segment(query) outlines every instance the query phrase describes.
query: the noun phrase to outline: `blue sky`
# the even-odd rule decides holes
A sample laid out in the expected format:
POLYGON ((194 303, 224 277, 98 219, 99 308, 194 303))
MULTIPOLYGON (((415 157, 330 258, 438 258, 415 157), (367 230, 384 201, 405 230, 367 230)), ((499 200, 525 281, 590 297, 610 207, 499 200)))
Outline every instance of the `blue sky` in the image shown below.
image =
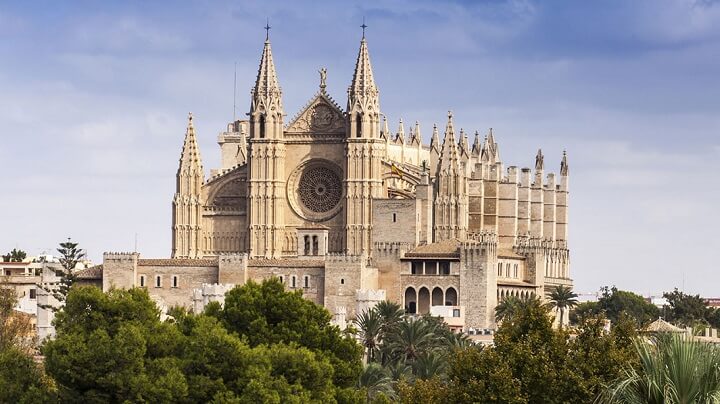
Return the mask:
POLYGON ((220 165, 216 137, 233 115, 233 67, 237 61, 238 115, 245 114, 262 47, 266 17, 270 19, 273 50, 288 116, 293 116, 317 89, 319 66, 328 68, 328 90, 343 107, 358 46, 363 15, 368 23, 367 37, 383 110, 395 129, 399 120, 420 122, 427 141, 433 123, 444 124, 447 111, 453 109, 456 125, 471 133, 494 128, 505 165, 532 166, 537 148, 543 148, 547 166, 557 171, 563 148, 569 150, 571 180, 570 227, 572 271, 577 291, 594 291, 604 284, 651 294, 676 287, 709 296, 720 296, 720 270, 717 257, 720 243, 720 2, 705 0, 601 1, 597 2, 525 1, 444 2, 407 0, 382 2, 220 2, 0 2, 0 155, 3 196, 0 200, 0 251, 18 247, 36 255, 72 235, 99 262, 103 251, 132 251, 137 232, 139 251, 146 257, 164 257, 170 254, 171 199, 187 113, 193 111, 206 170, 220 165))

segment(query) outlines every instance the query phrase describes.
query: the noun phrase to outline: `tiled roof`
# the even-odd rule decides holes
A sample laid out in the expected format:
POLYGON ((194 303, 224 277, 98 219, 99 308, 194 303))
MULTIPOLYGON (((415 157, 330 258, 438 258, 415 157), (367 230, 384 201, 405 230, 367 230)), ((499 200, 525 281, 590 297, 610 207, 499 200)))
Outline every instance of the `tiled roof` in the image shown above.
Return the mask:
POLYGON ((248 267, 296 267, 300 268, 317 267, 324 267, 326 263, 322 260, 310 260, 288 259, 253 259, 248 261, 248 267))
POLYGON ((647 332, 661 332, 678 333, 682 333, 686 331, 669 323, 660 318, 653 322, 646 327, 644 331, 647 332))
POLYGON ((174 266, 197 267, 210 267, 218 265, 218 261, 216 258, 202 259, 197 259, 178 258, 174 259, 138 259, 138 266, 174 266))
POLYGON ((519 254, 515 253, 512 249, 502 248, 503 249, 498 249, 497 256, 501 258, 503 258, 524 259, 525 257, 519 254))
POLYGON ((75 273, 76 279, 89 280, 98 280, 103 278, 103 265, 97 265, 81 270, 75 273))
POLYGON ((423 245, 416 248, 405 255, 407 257, 431 257, 454 258, 460 258, 460 249, 461 241, 458 239, 449 239, 440 242, 423 245))

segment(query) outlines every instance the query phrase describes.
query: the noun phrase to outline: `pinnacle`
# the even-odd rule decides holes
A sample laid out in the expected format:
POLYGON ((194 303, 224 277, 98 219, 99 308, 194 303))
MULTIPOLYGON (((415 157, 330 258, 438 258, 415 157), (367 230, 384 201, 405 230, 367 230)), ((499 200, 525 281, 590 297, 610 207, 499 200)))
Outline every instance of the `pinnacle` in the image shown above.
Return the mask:
POLYGON ((569 167, 567 159, 567 154, 566 150, 563 150, 563 156, 561 162, 560 171, 560 175, 563 176, 567 176, 569 167))
POLYGON ((255 97, 264 96, 266 97, 281 92, 273 59, 270 41, 266 39, 264 46, 254 90, 255 97))
POLYGON ((180 161, 180 168, 199 168, 202 173, 202 163, 199 148, 198 146, 193 123, 193 117, 192 113, 188 113, 188 123, 184 140, 180 161))
POLYGON ((377 88, 375 84, 367 45, 367 41, 363 37, 358 55, 352 81, 349 90, 348 90, 352 98, 358 98, 368 96, 375 96, 377 92, 377 88))

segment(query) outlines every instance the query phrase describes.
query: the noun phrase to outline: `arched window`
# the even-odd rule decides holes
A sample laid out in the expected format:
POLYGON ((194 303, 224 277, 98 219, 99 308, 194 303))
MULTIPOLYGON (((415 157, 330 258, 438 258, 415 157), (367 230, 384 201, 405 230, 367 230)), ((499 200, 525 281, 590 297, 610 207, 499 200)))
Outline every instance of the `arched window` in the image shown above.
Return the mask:
POLYGON ((157 275, 155 279, 155 287, 157 288, 161 288, 162 286, 161 276, 159 275, 157 275))
POLYGON ((443 292, 441 288, 439 287, 435 287, 432 292, 432 306, 443 306, 443 292))
POLYGON ((145 275, 140 275, 139 280, 139 286, 141 287, 145 287, 146 285, 146 280, 145 275))
POLYGON ((457 306, 458 304, 458 297, 456 289, 454 287, 450 287, 446 290, 445 295, 445 305, 448 306, 457 306))
POLYGON ((410 287, 405 290, 405 312, 408 314, 416 314, 417 310, 417 297, 415 289, 410 287))
POLYGON ((174 275, 172 277, 172 288, 177 288, 178 286, 179 281, 178 280, 178 276, 174 275))
POLYGON ((518 278, 518 264, 514 264, 513 271, 513 276, 514 278, 518 278))
POLYGON ((362 138, 362 117, 360 113, 356 114, 356 137, 360 138, 361 136, 362 138))
POLYGON ((305 235, 304 238, 304 255, 310 255, 310 251, 311 247, 310 242, 310 237, 307 235, 305 235))
POLYGON ((291 286, 292 288, 296 288, 296 276, 293 275, 291 278, 291 286))
POLYGON ((502 276, 502 263, 498 263, 498 276, 502 276))
POLYGON ((418 290, 418 310, 419 314, 425 314, 429 313, 430 305, 430 292, 427 288, 423 287, 418 290))
POLYGON ((284 276, 280 275, 279 278, 280 283, 283 284, 284 284, 284 276))
POLYGON ((261 138, 265 138, 266 122, 265 115, 261 115, 260 117, 259 124, 260 128, 259 133, 260 131, 259 136, 261 138))
POLYGON ((304 288, 309 288, 309 276, 305 275, 304 278, 304 288))

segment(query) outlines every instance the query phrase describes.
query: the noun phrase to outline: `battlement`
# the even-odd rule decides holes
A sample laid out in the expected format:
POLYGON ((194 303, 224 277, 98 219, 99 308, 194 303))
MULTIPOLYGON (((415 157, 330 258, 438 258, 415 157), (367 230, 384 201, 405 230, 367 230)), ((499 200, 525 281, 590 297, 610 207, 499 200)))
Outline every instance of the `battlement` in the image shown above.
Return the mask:
POLYGON ((220 253, 218 256, 218 262, 227 263, 242 263, 247 261, 248 257, 247 253, 220 253))
POLYGON ((484 230, 480 232, 469 232, 467 235, 467 239, 474 243, 489 245, 497 245, 498 237, 497 233, 490 231, 484 230))
POLYGON ((345 253, 330 253, 325 256, 326 263, 355 263, 360 264, 366 262, 367 258, 365 255, 352 255, 345 253))
POLYGON ((356 300, 359 302, 366 302, 368 301, 373 302, 377 302, 382 301, 386 299, 386 291, 381 289, 377 290, 367 289, 369 290, 361 289, 357 289, 356 292, 356 300))
POLYGON ((568 251, 566 240, 555 240, 530 236, 530 235, 517 236, 515 245, 513 246, 513 250, 517 253, 522 254, 543 252, 545 253, 549 253, 553 251, 566 252, 568 251))
POLYGON ((139 259, 140 254, 136 252, 103 252, 103 262, 130 262, 135 261, 139 259))

